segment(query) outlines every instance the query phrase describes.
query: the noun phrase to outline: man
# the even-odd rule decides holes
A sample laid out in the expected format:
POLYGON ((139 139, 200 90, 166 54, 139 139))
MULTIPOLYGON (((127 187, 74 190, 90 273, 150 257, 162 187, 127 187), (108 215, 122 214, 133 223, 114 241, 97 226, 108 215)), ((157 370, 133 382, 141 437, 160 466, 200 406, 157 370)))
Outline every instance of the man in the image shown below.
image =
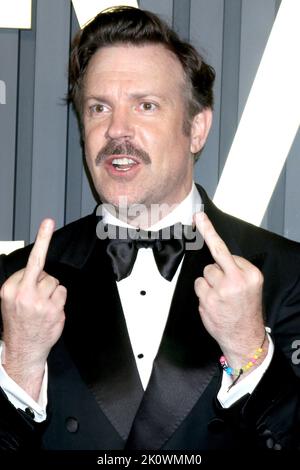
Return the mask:
POLYGON ((32 447, 50 449, 199 449, 296 448, 299 444, 299 367, 292 363, 292 342, 300 335, 299 245, 259 229, 222 213, 211 202, 203 189, 192 184, 195 157, 203 148, 211 125, 213 72, 192 47, 184 42, 152 13, 125 7, 99 14, 74 40, 70 68, 70 96, 79 117, 87 162, 95 187, 103 204, 98 212, 54 232, 54 222, 48 218, 42 223, 34 246, 2 258, 0 271, 3 327, 2 346, 0 440, 2 448, 18 449, 32 447), (205 245, 182 251, 187 245, 185 227, 194 223, 203 237, 205 245), (181 228, 181 237, 175 236, 165 245, 164 237, 156 232, 174 225, 181 228), (116 226, 134 234, 129 241, 105 237, 116 226), (149 228, 154 231, 145 242, 144 235, 149 228), (202 203, 205 214, 198 211, 202 203))

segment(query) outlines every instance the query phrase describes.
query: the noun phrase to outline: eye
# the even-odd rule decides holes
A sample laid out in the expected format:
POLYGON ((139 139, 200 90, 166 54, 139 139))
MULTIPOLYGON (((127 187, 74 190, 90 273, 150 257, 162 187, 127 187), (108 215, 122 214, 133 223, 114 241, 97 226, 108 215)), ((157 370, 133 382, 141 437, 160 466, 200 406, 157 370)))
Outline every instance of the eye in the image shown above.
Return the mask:
POLYGON ((142 111, 150 112, 155 110, 156 108, 157 110, 157 105, 155 103, 149 102, 142 102, 139 106, 142 111))
POLYGON ((90 114, 101 114, 107 111, 108 109, 108 107, 100 103, 98 103, 89 107, 89 110, 90 114))

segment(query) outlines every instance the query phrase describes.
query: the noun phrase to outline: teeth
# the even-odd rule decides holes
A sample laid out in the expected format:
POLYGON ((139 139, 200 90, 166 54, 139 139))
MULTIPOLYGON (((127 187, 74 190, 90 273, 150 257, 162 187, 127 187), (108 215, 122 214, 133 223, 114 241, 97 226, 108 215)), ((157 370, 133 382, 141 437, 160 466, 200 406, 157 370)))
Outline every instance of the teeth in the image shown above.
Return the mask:
POLYGON ((113 159, 112 164, 115 165, 129 165, 136 164, 136 162, 130 158, 122 157, 124 158, 117 158, 113 159))

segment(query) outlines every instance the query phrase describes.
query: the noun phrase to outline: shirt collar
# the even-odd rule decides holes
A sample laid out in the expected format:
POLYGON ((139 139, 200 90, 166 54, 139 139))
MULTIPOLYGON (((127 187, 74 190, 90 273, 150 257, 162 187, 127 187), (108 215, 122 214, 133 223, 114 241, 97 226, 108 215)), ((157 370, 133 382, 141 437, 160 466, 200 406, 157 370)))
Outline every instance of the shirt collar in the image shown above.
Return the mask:
MULTIPOLYGON (((201 197, 194 183, 191 190, 184 200, 179 203, 176 207, 164 217, 154 224, 147 229, 151 230, 156 231, 166 227, 170 226, 179 222, 185 225, 191 225, 193 220, 193 216, 195 212, 203 211, 203 206, 202 202, 201 197)), ((123 227, 128 227, 132 228, 132 225, 126 223, 115 216, 103 205, 101 207, 101 213, 103 217, 103 223, 108 224, 115 225, 123 227)), ((98 209, 97 211, 98 215, 100 212, 98 209)))

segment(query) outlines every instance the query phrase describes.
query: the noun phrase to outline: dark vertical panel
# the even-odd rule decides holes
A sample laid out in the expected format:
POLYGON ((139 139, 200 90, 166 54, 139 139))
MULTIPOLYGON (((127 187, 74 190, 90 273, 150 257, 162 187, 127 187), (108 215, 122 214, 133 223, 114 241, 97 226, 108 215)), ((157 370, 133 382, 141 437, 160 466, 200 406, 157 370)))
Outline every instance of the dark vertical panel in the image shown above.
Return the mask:
MULTIPOLYGON (((96 203, 96 198, 94 197, 94 193, 92 187, 92 181, 89 176, 87 167, 85 164, 85 156, 83 161, 81 160, 81 169, 82 167, 81 176, 81 216, 84 216, 92 212, 95 207, 96 203)), ((84 155, 84 150, 82 150, 80 155, 84 155)))
MULTIPOLYGON (((300 128, 299 128, 288 156, 284 170, 285 184, 285 194, 282 193, 283 189, 281 186, 280 193, 284 202, 284 230, 280 233, 289 238, 300 242, 300 211, 299 207, 300 197, 300 187, 299 183, 300 167, 300 128)), ((276 9, 277 13, 281 4, 281 0, 276 0, 276 9)), ((275 207, 276 201, 272 202, 275 207)))
POLYGON ((260 0, 242 0, 241 32, 240 59, 240 71, 239 94, 239 117, 242 113, 256 74, 260 62, 272 28, 275 16, 275 0, 262 1, 260 0))
MULTIPOLYGON (((70 107, 68 117, 68 144, 67 157, 66 180, 66 192, 65 215, 65 222, 68 223, 81 217, 82 195, 82 175, 83 171, 82 156, 82 152, 80 144, 80 135, 75 114, 71 106, 70 107)), ((79 25, 73 7, 71 8, 71 38, 73 38, 75 34, 79 29, 79 25)))
POLYGON ((92 212, 95 207, 96 203, 96 200, 91 189, 91 183, 87 174, 87 170, 82 172, 82 184, 81 205, 81 215, 84 216, 92 212))
POLYGON ((179 35, 183 39, 189 41, 190 19, 190 0, 174 0, 173 7, 173 26, 175 30, 179 35))
MULTIPOLYGON (((286 193, 286 163, 283 168, 274 191, 267 210, 265 218, 267 222, 266 226, 268 229, 281 235, 284 235, 285 221, 285 215, 286 193)), ((281 0, 275 0, 274 11, 274 20, 277 13, 281 3, 281 0)))
POLYGON ((140 0, 139 5, 141 9, 149 10, 158 15, 163 19, 169 23, 171 25, 172 25, 173 13, 173 0, 140 0))
POLYGON ((219 153, 219 174, 221 174, 229 152, 236 131, 238 120, 239 84, 240 48, 241 20, 241 2, 234 0, 228 0, 224 2, 223 44, 222 70, 221 93, 220 128, 219 153))
POLYGON ((31 196, 32 158, 32 148, 33 142, 32 138, 33 112, 35 73, 35 50, 36 28, 36 1, 34 0, 32 4, 32 30, 20 30, 19 76, 18 74, 18 109, 16 158, 15 179, 15 200, 14 223, 14 238, 22 240, 29 241, 30 237, 31 196))
POLYGON ((294 140, 292 147, 287 160, 286 169, 286 178, 285 207, 285 222, 283 234, 287 237, 300 242, 300 186, 299 182, 300 168, 300 128, 294 140))
POLYGON ((67 67, 69 51, 70 2, 61 2, 61 0, 50 1, 38 1, 37 8, 36 54, 34 106, 33 150, 32 171, 32 187, 31 240, 35 237, 40 221, 47 216, 53 217, 56 221, 57 228, 64 224, 65 178, 67 131, 67 107, 63 103, 67 90, 67 67))
MULTIPOLYGON (((84 151, 81 145, 80 133, 75 113, 70 106, 68 116, 68 144, 67 157, 66 180, 66 198, 65 221, 67 223, 77 219, 88 214, 94 209, 96 202, 91 188, 91 184, 88 179, 87 174, 87 170, 84 164, 84 151)), ((74 10, 72 6, 71 11, 71 37, 72 39, 79 29, 79 24, 74 10)))
POLYGON ((191 0, 190 29, 190 37, 193 44, 204 57, 216 70, 216 79, 214 88, 215 96, 215 104, 213 125, 206 145, 198 162, 195 167, 195 179, 203 184, 212 197, 217 186, 218 176, 219 133, 220 113, 220 96, 221 84, 222 62, 223 26, 223 0, 216 0, 212 1, 202 0, 191 0))
POLYGON ((13 232, 14 191, 15 152, 16 134, 16 114, 17 92, 19 34, 17 30, 3 30, 0 30, 0 78, 5 84, 5 104, 0 104, 0 201, 0 239, 5 240, 12 240, 13 232))
MULTIPOLYGON (((81 176, 81 216, 84 216, 92 212, 95 207, 96 203, 96 198, 94 197, 94 193, 92 189, 92 182, 88 174, 88 170, 85 164, 85 156, 83 162, 81 158, 81 169, 82 167, 81 176)), ((84 150, 82 150, 80 154, 84 156, 84 150)))
POLYGON ((278 234, 283 235, 284 233, 285 209, 285 203, 286 181, 286 169, 284 165, 281 173, 275 188, 267 210, 267 229, 278 234))

